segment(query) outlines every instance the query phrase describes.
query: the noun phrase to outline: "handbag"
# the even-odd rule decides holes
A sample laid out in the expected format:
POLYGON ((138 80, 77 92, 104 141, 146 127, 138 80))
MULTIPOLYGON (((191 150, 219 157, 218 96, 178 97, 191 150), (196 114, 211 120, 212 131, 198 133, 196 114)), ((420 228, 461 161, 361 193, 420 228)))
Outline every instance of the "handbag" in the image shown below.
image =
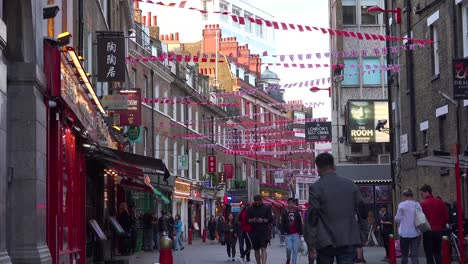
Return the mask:
POLYGON ((415 212, 415 226, 422 232, 426 232, 431 230, 431 227, 421 207, 417 206, 415 212))

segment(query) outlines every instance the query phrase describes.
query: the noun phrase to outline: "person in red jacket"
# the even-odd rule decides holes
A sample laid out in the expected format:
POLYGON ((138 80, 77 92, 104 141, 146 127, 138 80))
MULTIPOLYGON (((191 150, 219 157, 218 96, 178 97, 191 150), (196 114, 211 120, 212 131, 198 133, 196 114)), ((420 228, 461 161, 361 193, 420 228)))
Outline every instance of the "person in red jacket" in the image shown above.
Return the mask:
POLYGON ((252 227, 250 223, 248 223, 247 218, 247 213, 248 205, 242 203, 241 208, 241 212, 239 216, 239 221, 241 225, 241 235, 239 238, 239 244, 241 256, 241 263, 244 263, 245 260, 248 264, 250 261, 250 252, 252 248, 252 244, 249 233, 250 234, 252 230, 252 227), (245 243, 245 247, 244 249, 244 245, 245 243))
POLYGON ((432 194, 432 190, 431 186, 427 185, 423 185, 420 190, 421 196, 424 200, 420 203, 424 213, 431 227, 431 231, 428 231, 423 234, 423 244, 426 257, 428 264, 442 264, 441 248, 442 250, 442 232, 448 222, 449 218, 448 210, 445 204, 441 199, 435 198, 432 194))

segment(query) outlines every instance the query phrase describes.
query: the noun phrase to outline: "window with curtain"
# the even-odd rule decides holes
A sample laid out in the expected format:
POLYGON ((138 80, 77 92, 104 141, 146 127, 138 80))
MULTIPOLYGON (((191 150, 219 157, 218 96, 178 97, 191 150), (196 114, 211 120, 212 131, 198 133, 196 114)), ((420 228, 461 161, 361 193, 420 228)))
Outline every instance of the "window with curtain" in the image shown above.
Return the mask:
POLYGON ((378 23, 378 16, 370 14, 367 12, 368 8, 372 7, 373 6, 378 6, 378 0, 361 0, 361 24, 366 25, 377 25, 378 23))
POLYGON ((347 58, 343 60, 345 65, 344 74, 344 79, 342 83, 342 86, 354 86, 359 84, 359 74, 358 59, 356 58, 347 58))
POLYGON ((363 75, 363 85, 380 85, 382 82, 380 68, 380 59, 376 57, 371 57, 369 58, 363 58, 363 71, 365 72, 363 75), (379 68, 375 68, 374 65, 379 65, 379 68), (372 68, 368 69, 368 67, 369 66, 372 68))
POLYGON ((356 21, 356 0, 343 0, 343 4, 342 9, 343 7, 342 13, 343 25, 353 25, 357 24, 356 21))

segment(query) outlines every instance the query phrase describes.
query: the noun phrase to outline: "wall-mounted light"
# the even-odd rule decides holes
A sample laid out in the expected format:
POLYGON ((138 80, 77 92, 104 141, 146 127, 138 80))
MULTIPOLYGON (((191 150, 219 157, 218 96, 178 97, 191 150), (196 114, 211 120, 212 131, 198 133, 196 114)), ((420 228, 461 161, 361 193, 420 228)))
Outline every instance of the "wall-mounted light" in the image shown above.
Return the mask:
POLYGON ((87 75, 84 70, 82 66, 79 58, 74 49, 74 48, 70 47, 66 47, 66 51, 68 54, 76 70, 80 77, 83 82, 83 84, 86 88, 88 93, 92 96, 94 102, 100 112, 105 115, 106 113, 103 107, 92 86, 87 75))
POLYGON ((57 37, 57 44, 60 46, 65 46, 69 44, 71 39, 72 35, 70 32, 62 32, 64 33, 60 33, 57 37))
POLYGON ((378 6, 373 6, 369 8, 368 7, 367 13, 373 15, 378 15, 384 12, 387 13, 394 13, 395 15, 395 19, 397 24, 400 24, 401 22, 401 8, 396 8, 392 10, 385 10, 381 8, 378 6))
POLYGON ((50 19, 56 17, 60 9, 58 5, 49 5, 43 8, 43 19, 50 19))

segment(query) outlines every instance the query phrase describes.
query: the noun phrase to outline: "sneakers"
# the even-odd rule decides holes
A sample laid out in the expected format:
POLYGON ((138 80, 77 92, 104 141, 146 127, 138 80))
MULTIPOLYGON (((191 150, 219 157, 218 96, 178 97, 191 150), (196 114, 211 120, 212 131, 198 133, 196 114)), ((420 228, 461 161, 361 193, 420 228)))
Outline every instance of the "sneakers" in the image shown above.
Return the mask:
POLYGON ((232 262, 236 261, 235 260, 235 258, 232 258, 232 262))

